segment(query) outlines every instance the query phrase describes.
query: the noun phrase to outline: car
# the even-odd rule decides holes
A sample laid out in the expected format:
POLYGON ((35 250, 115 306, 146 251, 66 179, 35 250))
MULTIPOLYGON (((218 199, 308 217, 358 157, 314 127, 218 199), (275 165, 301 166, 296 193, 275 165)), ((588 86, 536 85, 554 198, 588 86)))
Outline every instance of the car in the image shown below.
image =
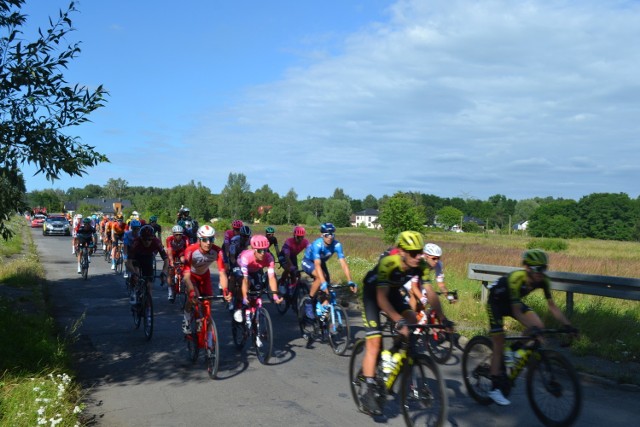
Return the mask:
POLYGON ((63 216, 50 216, 44 221, 43 228, 43 235, 63 235, 67 236, 71 235, 69 221, 63 216))
POLYGON ((35 214, 32 219, 30 224, 31 228, 35 228, 42 227, 44 222, 47 217, 45 215, 39 214, 35 214))

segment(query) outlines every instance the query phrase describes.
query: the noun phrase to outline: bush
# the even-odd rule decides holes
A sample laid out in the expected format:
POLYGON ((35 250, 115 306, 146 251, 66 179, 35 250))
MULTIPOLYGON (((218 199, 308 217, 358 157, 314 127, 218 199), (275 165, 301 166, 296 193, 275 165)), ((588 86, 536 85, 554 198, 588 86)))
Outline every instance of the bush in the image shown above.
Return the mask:
POLYGON ((527 245, 528 249, 538 248, 546 251, 557 252, 564 251, 568 249, 568 244, 565 240, 561 239, 549 238, 545 238, 541 239, 534 239, 530 241, 527 245))

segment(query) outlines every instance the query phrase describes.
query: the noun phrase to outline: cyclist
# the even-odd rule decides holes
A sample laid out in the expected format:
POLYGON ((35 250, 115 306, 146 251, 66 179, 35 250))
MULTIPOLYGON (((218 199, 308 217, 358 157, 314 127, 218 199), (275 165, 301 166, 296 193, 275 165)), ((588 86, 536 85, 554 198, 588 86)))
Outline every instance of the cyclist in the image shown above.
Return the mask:
POLYGON ((271 251, 271 247, 275 247, 275 254, 278 254, 280 251, 277 238, 275 235, 276 229, 272 226, 268 226, 265 230, 265 235, 268 240, 270 244, 268 252, 269 251, 274 257, 274 259, 278 259, 271 251))
POLYGON ((81 223, 79 223, 77 228, 75 231, 75 240, 77 245, 75 249, 75 253, 77 253, 78 269, 78 273, 81 273, 81 252, 78 248, 84 245, 89 245, 90 249, 89 256, 91 254, 96 243, 95 234, 95 229, 91 223, 91 219, 88 217, 83 219, 81 223))
POLYGON ((175 265, 176 261, 184 264, 184 252, 189 244, 186 238, 184 238, 184 231, 183 227, 179 225, 175 225, 172 229, 172 235, 168 236, 166 240, 166 249, 169 261, 169 273, 168 300, 172 302, 175 301, 175 284, 174 280, 175 270, 175 265))
POLYGON ((315 314, 313 309, 316 305, 316 294, 319 290, 328 294, 328 284, 330 280, 330 276, 325 262, 335 253, 337 257, 350 286, 355 294, 357 285, 352 281, 350 271, 343 252, 342 245, 339 241, 335 240, 335 235, 336 227, 331 223, 324 223, 320 225, 321 236, 315 240, 306 248, 301 264, 305 272, 314 278, 309 294, 310 300, 305 305, 305 313, 308 318, 313 319, 315 314))
MULTIPOLYGON (((132 244, 129 249, 126 262, 126 266, 132 273, 134 282, 137 286, 138 282, 134 280, 136 276, 153 276, 153 260, 158 252, 163 260, 162 274, 166 277, 168 270, 168 256, 162 245, 162 242, 155 236, 152 226, 146 225, 140 228, 139 236, 134 239, 132 244)), ((137 294, 136 290, 132 290, 130 303, 133 305, 137 304, 137 294)), ((149 285, 149 293, 153 288, 149 285)))
POLYGON ((487 306, 493 350, 490 371, 492 378, 492 388, 487 395, 498 405, 510 405, 510 401, 504 397, 500 387, 505 379, 500 376, 500 371, 503 355, 504 339, 503 316, 512 316, 531 331, 544 326, 540 318, 532 309, 522 302, 522 298, 538 288, 543 290, 549 310, 555 319, 561 323, 570 331, 577 333, 576 329, 572 327, 570 322, 553 301, 550 289, 550 279, 545 275, 548 265, 548 255, 541 249, 531 249, 524 252, 522 256, 523 270, 516 270, 487 286, 489 293, 487 306))
POLYGON ((380 311, 384 311, 389 318, 396 323, 396 328, 403 336, 408 336, 407 323, 416 323, 416 314, 410 308, 402 294, 401 290, 406 283, 416 276, 423 280, 428 277, 430 273, 428 265, 423 261, 423 251, 424 241, 421 233, 414 231, 403 231, 397 236, 395 244, 395 254, 383 256, 372 270, 367 273, 364 280, 362 297, 364 309, 363 314, 366 337, 365 355, 362 364, 362 369, 367 389, 361 400, 363 410, 373 415, 381 415, 381 409, 377 401, 375 386, 375 375, 376 365, 381 346, 380 311))
POLYGON ((116 253, 118 245, 118 242, 123 240, 125 229, 124 219, 121 213, 116 216, 116 220, 111 224, 111 228, 112 258, 112 262, 111 269, 115 271, 116 265, 116 253))
POLYGON ((238 267, 237 259, 241 252, 245 250, 249 247, 250 243, 250 239, 252 235, 252 231, 250 227, 244 224, 240 229, 238 235, 233 237, 230 242, 229 247, 229 267, 231 271, 238 267))
POLYGON ((76 214, 73 219, 72 226, 72 255, 76 254, 77 241, 76 236, 76 231, 78 228, 82 223, 83 216, 80 214, 76 214))
POLYGON ((293 237, 288 238, 283 245, 282 249, 278 254, 278 258, 283 270, 281 277, 285 282, 289 277, 296 277, 298 273, 298 261, 297 257, 299 253, 306 249, 309 245, 309 241, 305 238, 306 234, 305 228, 301 226, 295 226, 293 232, 293 237))
POLYGON ((157 223, 158 219, 156 215, 152 215, 149 219, 149 225, 153 227, 155 235, 160 239, 162 239, 162 227, 157 223))
POLYGON ((125 231, 123 238, 123 260, 125 263, 125 268, 124 277, 125 279, 129 277, 129 271, 126 267, 126 262, 128 258, 129 251, 132 244, 136 237, 138 237, 140 229, 142 225, 140 221, 136 219, 132 219, 129 224, 129 230, 125 231))
POLYGON ((191 329, 189 319, 193 306, 195 297, 200 296, 213 296, 213 289, 211 278, 210 265, 216 261, 219 272, 219 287, 225 296, 225 300, 230 301, 231 297, 228 290, 228 281, 223 258, 221 248, 214 244, 215 236, 215 229, 208 225, 203 225, 198 230, 197 235, 199 241, 187 247, 184 253, 184 262, 183 279, 186 286, 186 291, 189 297, 184 309, 184 316, 182 328, 184 334, 191 334, 191 329))
MULTIPOLYGON (((250 238, 251 248, 242 251, 237 258, 242 282, 241 288, 242 302, 243 307, 248 306, 248 293, 250 288, 254 290, 261 290, 262 285, 260 275, 265 267, 267 269, 268 285, 274 296, 274 301, 279 304, 283 301, 277 294, 277 282, 275 274, 275 264, 273 256, 268 252, 269 244, 269 240, 264 236, 260 235, 256 235, 250 238)), ((238 309, 234 314, 234 320, 241 322, 243 318, 241 310, 238 309)))
POLYGON ((108 215, 104 214, 102 219, 99 224, 99 231, 101 235, 102 243, 102 249, 104 250, 108 249, 106 247, 107 238, 106 237, 106 225, 108 224, 109 220, 109 219, 108 215))
POLYGON ((224 257, 225 262, 228 267, 229 264, 229 249, 230 243, 233 237, 239 235, 241 227, 245 224, 240 220, 237 219, 232 221, 232 228, 225 231, 224 236, 223 244, 222 246, 224 257))
MULTIPOLYGON (((435 280, 439 288, 441 293, 448 297, 449 293, 444 280, 444 269, 441 257, 443 253, 441 247, 433 243, 427 243, 424 247, 424 257, 429 266, 434 270, 435 274, 435 280)), ((455 302, 454 299, 450 301, 455 302)))
POLYGON ((189 240, 189 244, 193 244, 197 243, 198 239, 197 233, 198 229, 194 227, 194 223, 190 220, 186 220, 183 225, 185 237, 189 240))
MULTIPOLYGON (((177 215, 177 224, 178 222, 178 225, 180 220, 185 221, 191 221, 192 224, 194 229, 194 236, 196 235, 198 228, 199 230, 199 225, 197 221, 193 218, 191 217, 190 213, 190 209, 187 207, 182 206, 179 211, 177 215)), ((179 224, 182 225, 184 228, 184 224, 179 224)))

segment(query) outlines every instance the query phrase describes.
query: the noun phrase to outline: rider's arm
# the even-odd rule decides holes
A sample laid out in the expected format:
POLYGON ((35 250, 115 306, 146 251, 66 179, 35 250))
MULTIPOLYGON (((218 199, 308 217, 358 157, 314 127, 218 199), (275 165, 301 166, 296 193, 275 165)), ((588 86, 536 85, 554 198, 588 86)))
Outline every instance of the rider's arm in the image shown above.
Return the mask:
POLYGON ((395 322, 399 321, 402 317, 401 314, 396 311, 388 300, 389 286, 376 286, 376 298, 377 304, 380 310, 385 312, 389 318, 395 322))

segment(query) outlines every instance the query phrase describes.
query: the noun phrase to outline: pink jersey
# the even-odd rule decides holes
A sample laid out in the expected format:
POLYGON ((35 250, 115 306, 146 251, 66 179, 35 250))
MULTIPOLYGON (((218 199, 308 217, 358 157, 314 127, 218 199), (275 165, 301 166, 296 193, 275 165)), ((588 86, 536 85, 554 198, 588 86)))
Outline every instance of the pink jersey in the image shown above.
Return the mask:
POLYGON ((216 260, 219 271, 224 271, 225 267, 223 258, 221 248, 215 245, 211 245, 211 248, 209 252, 203 252, 200 247, 200 243, 198 242, 188 246, 184 252, 185 264, 185 268, 189 268, 191 273, 197 275, 205 275, 209 270, 209 266, 216 260))
POLYGON ((262 261, 256 260, 255 253, 251 248, 246 250, 242 251, 238 257, 238 264, 244 276, 246 277, 250 274, 267 267, 267 271, 270 276, 275 274, 275 264, 273 256, 267 252, 265 253, 262 261))
POLYGON ((285 242, 282 249, 282 252, 288 255, 292 255, 297 256, 301 252, 306 249, 309 245, 309 241, 305 238, 299 242, 293 237, 289 237, 285 242))

